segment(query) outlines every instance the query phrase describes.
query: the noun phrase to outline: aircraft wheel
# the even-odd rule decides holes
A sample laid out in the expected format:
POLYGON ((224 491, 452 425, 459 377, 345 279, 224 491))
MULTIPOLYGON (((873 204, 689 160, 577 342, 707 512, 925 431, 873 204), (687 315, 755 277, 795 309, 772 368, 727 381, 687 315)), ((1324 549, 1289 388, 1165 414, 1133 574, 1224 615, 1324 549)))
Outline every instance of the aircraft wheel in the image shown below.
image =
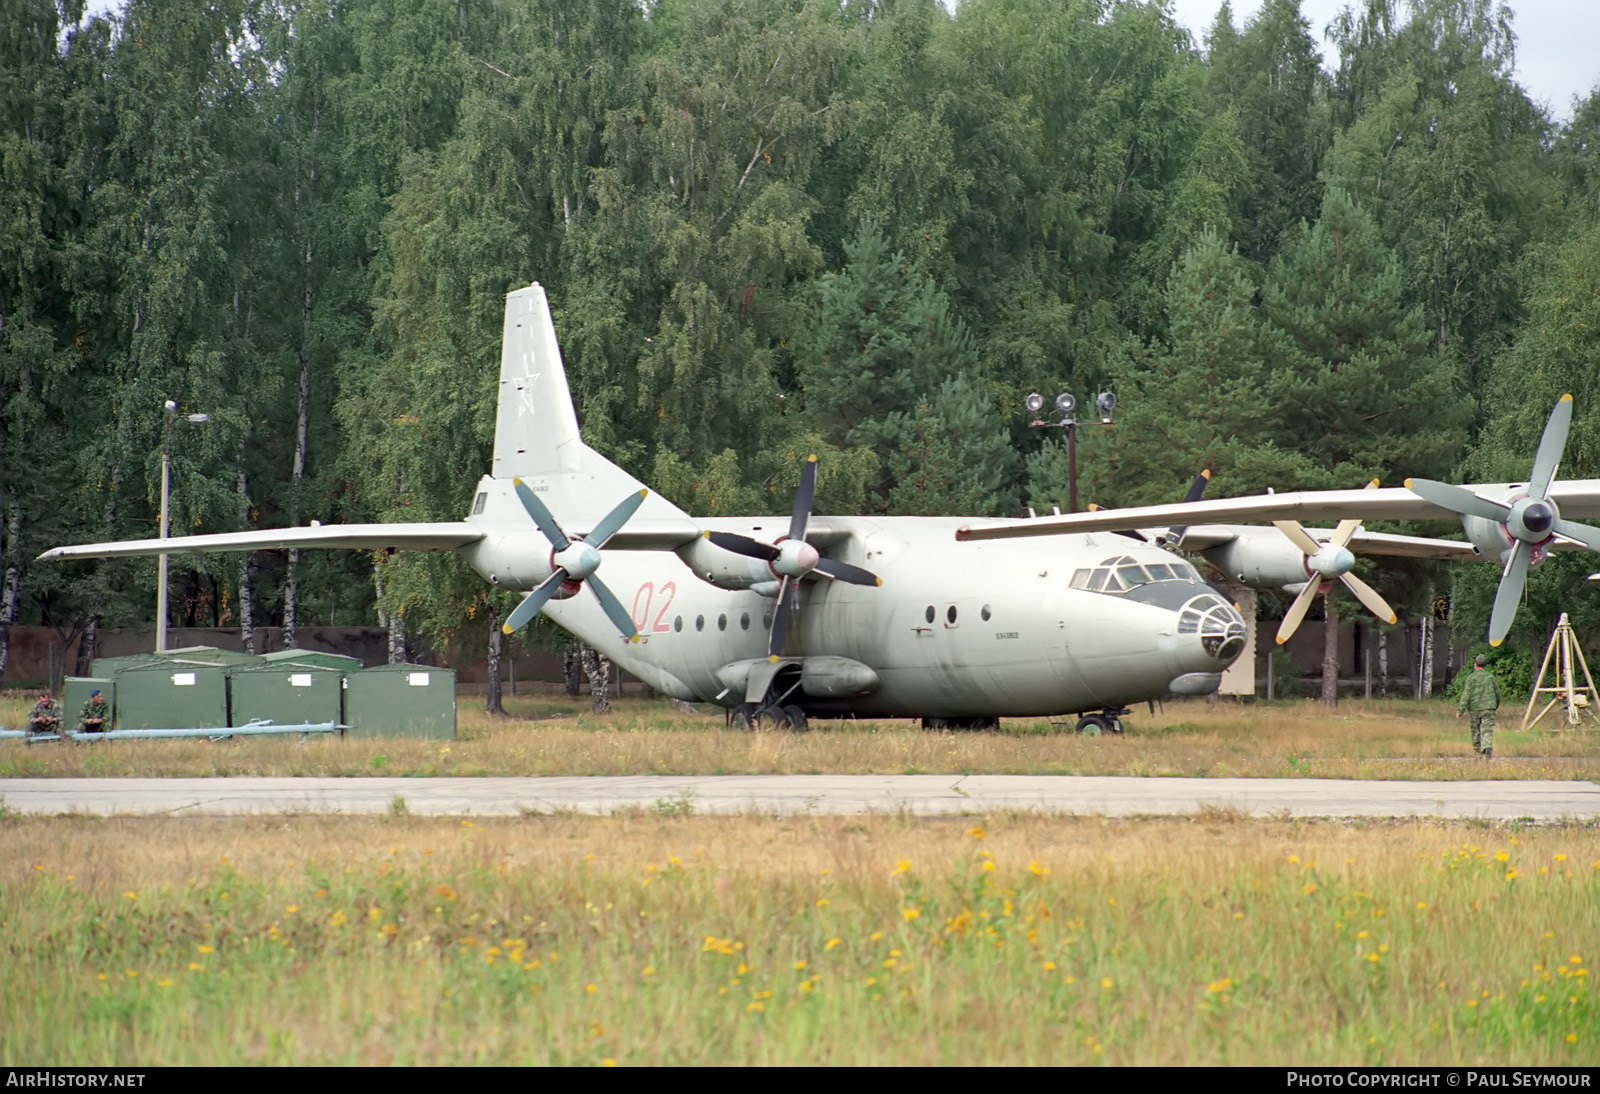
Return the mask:
POLYGON ((781 708, 786 718, 789 730, 796 732, 806 732, 809 728, 808 719, 802 708, 797 705, 791 704, 781 708))
POLYGON ((733 708, 730 720, 731 727, 737 730, 748 732, 755 730, 757 723, 757 708, 755 704, 749 703, 742 703, 733 708))
POLYGON ((1079 720, 1076 727, 1076 731, 1079 735, 1089 737, 1099 737, 1104 732, 1108 731, 1109 727, 1105 719, 1099 715, 1086 715, 1079 720))

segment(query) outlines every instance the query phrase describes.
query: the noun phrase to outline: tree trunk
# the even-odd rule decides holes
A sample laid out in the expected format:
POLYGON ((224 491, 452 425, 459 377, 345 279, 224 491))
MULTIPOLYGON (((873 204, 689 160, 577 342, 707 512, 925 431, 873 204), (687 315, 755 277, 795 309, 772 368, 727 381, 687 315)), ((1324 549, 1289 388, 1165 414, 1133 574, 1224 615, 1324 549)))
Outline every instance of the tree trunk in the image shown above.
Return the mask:
POLYGON ((1324 595, 1325 608, 1324 641, 1320 702, 1324 705, 1330 707, 1336 706, 1338 701, 1338 675, 1339 671, 1338 654, 1339 616, 1330 595, 1324 595))
POLYGON ((563 680, 566 693, 574 698, 580 694, 580 653, 581 647, 573 644, 568 644, 563 651, 563 680))
MULTIPOLYGON (((254 581, 259 563, 257 554, 251 550, 240 554, 238 583, 239 594, 240 631, 243 651, 248 654, 256 654, 254 627, 255 620, 254 581)), ((244 443, 242 438, 239 443, 237 481, 239 526, 241 531, 250 528, 249 480, 243 465, 244 443)))
POLYGON ((1387 698, 1388 686, 1388 632, 1380 629, 1377 638, 1378 690, 1378 697, 1382 699, 1387 698))
POLYGON ((21 536, 23 520, 21 500, 14 493, 7 507, 4 535, 4 575, 0 582, 0 681, 3 681, 9 657, 9 639, 11 629, 19 617, 21 596, 20 585, 23 572, 23 557, 21 549, 21 536))
POLYGON ((74 675, 82 677, 89 676, 92 670, 92 665, 96 653, 99 616, 91 616, 82 633, 78 648, 74 669, 74 675))
POLYGON ((496 716, 503 714, 502 699, 502 681, 501 662, 503 643, 503 634, 498 606, 491 605, 489 614, 490 630, 487 664, 486 710, 488 714, 496 716))
POLYGON ((1429 614, 1425 614, 1420 622, 1419 633, 1419 667, 1418 698, 1428 698, 1432 691, 1436 631, 1431 613, 1431 596, 1429 614))
POLYGON ((591 712, 597 714, 607 712, 611 709, 609 699, 611 662, 591 648, 584 646, 581 653, 581 661, 584 673, 589 680, 591 703, 591 712))
POLYGON ((380 556, 374 563, 373 569, 374 581, 378 605, 379 624, 387 630, 387 660, 391 665, 405 662, 405 648, 403 631, 397 613, 386 613, 382 604, 385 589, 382 574, 383 560, 380 556))

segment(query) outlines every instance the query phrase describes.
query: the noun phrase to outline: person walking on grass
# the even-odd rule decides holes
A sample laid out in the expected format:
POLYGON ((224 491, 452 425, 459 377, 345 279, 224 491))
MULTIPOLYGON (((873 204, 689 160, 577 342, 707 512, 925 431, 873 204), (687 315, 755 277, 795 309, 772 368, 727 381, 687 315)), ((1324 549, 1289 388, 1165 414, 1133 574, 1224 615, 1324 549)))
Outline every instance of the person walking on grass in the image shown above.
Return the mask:
POLYGON ((1494 674, 1486 669, 1486 658, 1482 653, 1475 657, 1473 670, 1463 683, 1458 704, 1457 719, 1464 711, 1468 715, 1474 751, 1487 759, 1493 759, 1493 734, 1495 714, 1501 700, 1499 685, 1494 674))

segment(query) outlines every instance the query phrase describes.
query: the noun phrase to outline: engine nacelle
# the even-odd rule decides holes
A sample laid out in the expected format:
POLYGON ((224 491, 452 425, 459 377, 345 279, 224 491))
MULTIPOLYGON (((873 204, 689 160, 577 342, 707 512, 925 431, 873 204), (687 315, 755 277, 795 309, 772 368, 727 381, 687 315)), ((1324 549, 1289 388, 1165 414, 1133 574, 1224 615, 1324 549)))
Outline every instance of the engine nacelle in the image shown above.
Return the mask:
POLYGON ((1503 562, 1505 554, 1509 551, 1514 542, 1500 523, 1479 517, 1467 515, 1460 518, 1463 529, 1468 539, 1482 556, 1490 560, 1503 562))
MULTIPOLYGON (((538 532, 503 536, 488 536, 463 550, 463 555, 470 566, 479 574, 494 585, 515 590, 532 590, 551 575, 551 544, 538 532)), ((557 593, 558 598, 571 593, 557 593)))
POLYGON ((1200 553, 1230 580, 1255 588, 1268 589, 1283 589, 1288 586, 1301 587, 1308 579, 1305 554, 1284 536, 1274 530, 1263 530, 1263 534, 1242 536, 1227 543, 1206 550, 1200 553))
POLYGON ((699 578, 719 588, 731 590, 745 590, 758 583, 776 581, 767 563, 720 548, 702 536, 679 548, 675 552, 694 573, 699 578))

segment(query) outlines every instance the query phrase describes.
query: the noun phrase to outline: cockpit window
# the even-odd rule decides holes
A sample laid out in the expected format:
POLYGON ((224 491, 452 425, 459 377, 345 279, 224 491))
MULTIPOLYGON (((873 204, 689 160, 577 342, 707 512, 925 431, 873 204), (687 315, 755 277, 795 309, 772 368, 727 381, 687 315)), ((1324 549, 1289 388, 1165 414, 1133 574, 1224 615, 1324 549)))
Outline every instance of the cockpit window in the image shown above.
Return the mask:
POLYGON ((1184 581, 1199 582, 1201 578, 1197 570, 1187 562, 1176 558, 1164 563, 1151 562, 1142 563, 1130 556, 1125 555, 1107 559, 1094 568, 1085 568, 1075 571, 1069 582, 1070 588, 1096 592, 1121 593, 1151 582, 1170 581, 1184 581))

